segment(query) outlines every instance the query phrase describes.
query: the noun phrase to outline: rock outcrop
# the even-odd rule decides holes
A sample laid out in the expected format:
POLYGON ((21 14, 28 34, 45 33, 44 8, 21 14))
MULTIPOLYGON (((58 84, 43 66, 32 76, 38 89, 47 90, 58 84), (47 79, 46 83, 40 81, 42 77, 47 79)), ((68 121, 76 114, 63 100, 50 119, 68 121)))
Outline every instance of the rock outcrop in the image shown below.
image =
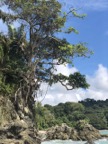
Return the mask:
POLYGON ((53 127, 48 130, 46 136, 47 134, 47 138, 48 140, 59 139, 64 140, 68 139, 72 139, 75 140, 80 139, 78 136, 78 135, 77 131, 73 128, 68 127, 66 124, 62 124, 62 126, 57 126, 53 127))
MULTIPOLYGON (((25 115, 20 111, 18 112, 22 115, 22 119, 19 115, 15 109, 14 105, 13 104, 10 99, 9 99, 5 97, 0 96, 0 144, 40 144, 41 142, 41 141, 38 137, 38 135, 32 120, 29 116, 30 115, 25 115)), ((28 113, 27 107, 25 111, 27 113, 28 113)))
POLYGON ((100 134, 99 130, 98 130, 91 125, 85 121, 84 120, 80 120, 77 124, 76 128, 78 132, 79 137, 83 140, 89 140, 87 141, 94 140, 101 138, 101 134, 100 134))
POLYGON ((47 140, 59 139, 64 140, 71 139, 76 141, 77 140, 85 140, 89 141, 94 140, 101 138, 101 136, 98 130, 93 127, 93 126, 89 124, 84 121, 79 121, 76 128, 71 128, 66 125, 67 124, 63 124, 60 126, 56 126, 51 128, 47 130, 47 135, 46 133, 47 140))

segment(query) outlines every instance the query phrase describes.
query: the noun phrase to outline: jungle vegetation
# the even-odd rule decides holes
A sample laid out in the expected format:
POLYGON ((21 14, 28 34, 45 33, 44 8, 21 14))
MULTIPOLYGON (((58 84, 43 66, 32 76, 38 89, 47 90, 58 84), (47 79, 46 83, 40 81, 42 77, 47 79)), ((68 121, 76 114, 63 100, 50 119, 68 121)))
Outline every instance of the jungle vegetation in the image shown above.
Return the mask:
POLYGON ((84 100, 77 103, 73 102, 59 103, 58 105, 54 106, 49 105, 47 104, 43 106, 39 103, 38 105, 37 112, 39 121, 38 126, 39 129, 46 129, 53 126, 58 125, 62 125, 60 124, 65 123, 69 126, 72 127, 76 127, 79 120, 84 120, 91 124, 92 125, 96 128, 100 130, 104 129, 108 129, 108 99, 104 100, 106 101, 100 100, 95 101, 97 100, 87 98, 87 99, 84 100))

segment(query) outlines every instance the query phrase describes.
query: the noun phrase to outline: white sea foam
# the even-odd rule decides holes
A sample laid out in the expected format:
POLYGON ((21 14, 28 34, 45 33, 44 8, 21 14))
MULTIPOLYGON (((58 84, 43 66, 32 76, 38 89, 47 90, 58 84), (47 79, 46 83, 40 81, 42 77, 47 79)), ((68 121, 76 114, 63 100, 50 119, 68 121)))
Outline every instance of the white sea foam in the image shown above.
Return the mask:
MULTIPOLYGON (((42 144, 85 144, 87 142, 83 141, 79 141, 65 140, 66 141, 60 140, 54 140, 50 141, 42 142, 42 144)), ((108 144, 108 139, 105 138, 97 141, 95 141, 95 144, 108 144)))
MULTIPOLYGON (((60 140, 54 140, 50 141, 42 142, 42 144, 84 144, 87 142, 85 141, 79 141, 65 140, 66 141, 60 140)), ((105 138, 95 141, 95 144, 108 144, 108 139, 106 138, 105 138)), ((108 130, 103 130, 99 132, 102 134, 108 134, 108 130)))

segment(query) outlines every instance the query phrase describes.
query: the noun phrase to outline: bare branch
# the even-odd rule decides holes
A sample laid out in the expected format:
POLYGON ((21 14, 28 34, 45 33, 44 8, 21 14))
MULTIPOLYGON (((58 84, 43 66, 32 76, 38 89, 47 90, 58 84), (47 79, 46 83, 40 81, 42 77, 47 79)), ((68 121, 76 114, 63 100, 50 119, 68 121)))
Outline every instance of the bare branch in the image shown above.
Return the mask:
POLYGON ((73 90, 75 88, 72 88, 74 87, 70 88, 65 84, 61 81, 59 80, 60 83, 68 90, 73 90))

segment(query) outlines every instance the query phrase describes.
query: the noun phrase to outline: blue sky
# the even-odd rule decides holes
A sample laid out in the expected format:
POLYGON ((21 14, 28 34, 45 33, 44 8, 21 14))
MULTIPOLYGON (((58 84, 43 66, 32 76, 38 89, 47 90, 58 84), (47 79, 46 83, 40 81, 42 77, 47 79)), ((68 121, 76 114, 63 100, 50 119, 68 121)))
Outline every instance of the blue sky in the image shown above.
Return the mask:
POLYGON ((77 11, 80 13, 84 13, 88 15, 82 20, 82 19, 69 18, 68 23, 76 28, 79 32, 79 34, 78 35, 74 34, 66 35, 67 40, 71 43, 86 42, 89 49, 93 50, 94 54, 90 59, 86 59, 82 58, 78 60, 77 59, 74 61, 77 68, 85 74, 92 74, 97 68, 98 64, 100 64, 100 63, 107 67, 108 67, 107 57, 108 51, 107 44, 108 46, 108 0, 87 0, 89 1, 83 0, 59 0, 63 3, 65 12, 66 11, 68 11, 69 7, 73 6, 74 7, 77 9, 81 9, 77 11))
MULTIPOLYGON (((87 14, 87 15, 83 20, 81 19, 69 18, 68 20, 68 24, 66 25, 71 25, 76 28, 79 32, 79 34, 78 35, 73 33, 73 34, 66 35, 62 34, 58 36, 62 37, 66 37, 69 42, 72 43, 85 42, 87 43, 87 47, 93 51, 95 53, 89 59, 85 58, 79 58, 74 60, 74 68, 69 68, 66 64, 66 68, 65 66, 58 67, 57 66, 58 72, 63 72, 63 74, 68 75, 76 71, 80 71, 81 73, 86 75, 88 83, 91 85, 89 89, 85 91, 85 90, 80 89, 72 91, 67 92, 59 83, 52 86, 47 93, 46 97, 43 102, 44 103, 48 103, 54 105, 60 102, 72 101, 76 101, 81 100, 87 98, 93 98, 97 100, 100 99, 104 99, 102 100, 108 99, 108 0, 59 0, 63 5, 63 10, 66 11, 72 6, 76 8, 77 9, 79 9, 78 12, 87 14)), ((1 26, 0 27, 0 31, 6 31, 6 27, 0 22, 1 26)), ((42 85, 43 92, 43 94, 46 89, 45 84, 43 87, 42 85)))
POLYGON ((63 5, 63 9, 64 11, 68 11, 70 7, 74 7, 77 9, 79 9, 78 12, 87 14, 87 16, 83 20, 81 19, 69 18, 67 25, 71 25, 76 28, 79 32, 79 34, 78 35, 74 34, 66 35, 61 34, 60 37, 66 37, 69 42, 72 43, 85 42, 87 43, 87 47, 93 51, 95 53, 89 59, 85 58, 79 58, 74 60, 74 68, 69 68, 68 66, 64 67, 65 66, 58 67, 58 72, 61 72, 67 75, 76 71, 80 71, 81 73, 86 75, 87 81, 90 85, 90 87, 87 91, 80 89, 76 90, 67 92, 59 83, 55 85, 51 88, 49 90, 45 100, 44 99, 43 103, 48 103, 54 105, 60 102, 73 101, 78 102, 76 101, 82 100, 88 98, 93 98, 97 100, 101 99, 102 100, 108 99, 108 0, 59 0, 63 5))
MULTIPOLYGON (((77 36, 74 36, 76 42, 77 41, 82 41, 87 42, 87 44, 88 48, 92 49, 94 53, 94 54, 89 60, 87 59, 83 60, 85 59, 76 62, 76 66, 77 64, 80 70, 86 74, 92 74, 96 69, 98 64, 100 64, 100 63, 107 67, 108 65, 108 56, 107 58, 108 51, 108 47, 107 49, 108 43, 108 11, 97 11, 93 10, 95 11, 89 11, 87 12, 87 16, 83 21, 79 20, 81 21, 79 25, 77 27, 79 28, 77 28, 80 32, 81 33, 77 36), (86 69, 84 68, 85 66, 87 67, 86 69), (81 67, 79 67, 79 65, 81 65, 81 67), (80 64, 79 63, 80 61, 80 64)), ((69 41, 71 41, 70 37, 69 36, 69 41)))

